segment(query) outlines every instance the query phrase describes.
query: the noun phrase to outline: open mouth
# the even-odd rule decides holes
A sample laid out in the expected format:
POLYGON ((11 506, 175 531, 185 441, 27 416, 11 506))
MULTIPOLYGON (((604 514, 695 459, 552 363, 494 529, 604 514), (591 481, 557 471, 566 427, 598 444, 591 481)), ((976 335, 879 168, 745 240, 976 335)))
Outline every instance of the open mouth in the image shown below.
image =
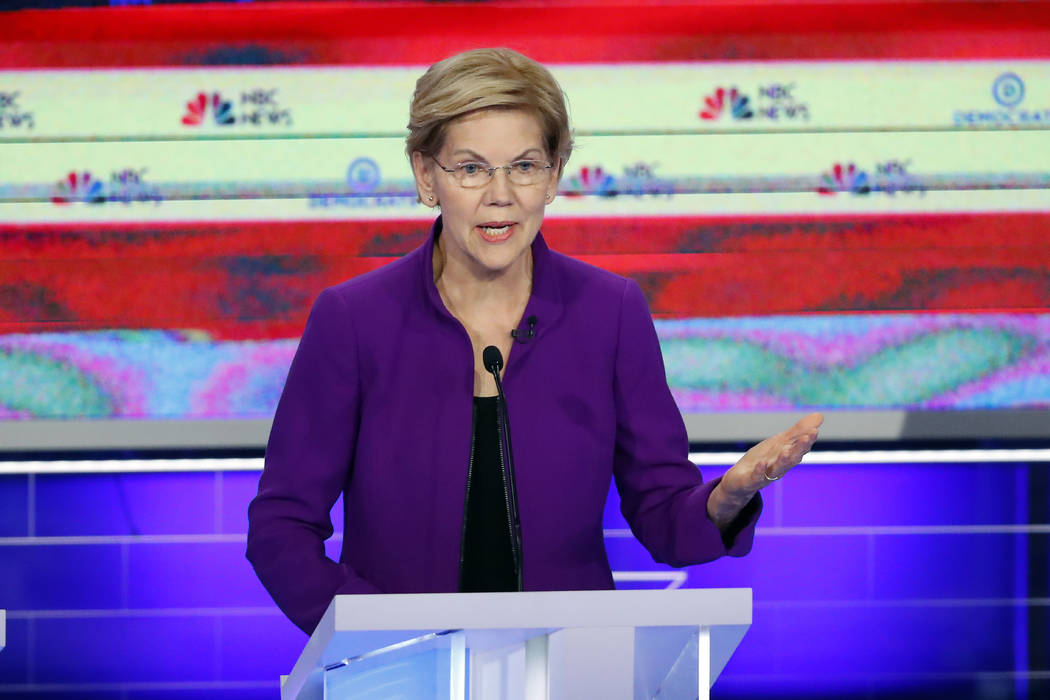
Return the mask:
POLYGON ((513 222, 486 222, 486 223, 475 227, 481 234, 484 239, 493 242, 498 242, 509 238, 515 225, 513 222))

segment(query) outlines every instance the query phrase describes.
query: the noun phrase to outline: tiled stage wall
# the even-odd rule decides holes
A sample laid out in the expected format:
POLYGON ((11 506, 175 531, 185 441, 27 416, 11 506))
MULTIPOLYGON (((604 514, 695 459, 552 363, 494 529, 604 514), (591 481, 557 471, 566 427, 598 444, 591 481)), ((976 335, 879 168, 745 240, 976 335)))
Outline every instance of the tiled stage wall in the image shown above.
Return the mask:
MULTIPOLYGON (((979 698, 1050 697, 1048 618, 1049 464, 804 465, 770 489, 752 554, 687 569, 686 587, 746 586, 754 589, 754 623, 715 689, 714 698, 979 698)), ((0 477, 0 608, 8 609, 8 647, 0 653, 0 696, 34 698, 278 698, 278 675, 288 672, 306 639, 274 607, 244 558, 246 507, 256 488, 256 472, 197 473, 15 474, 0 477)), ((613 491, 606 516, 608 553, 617 571, 663 571, 626 532, 613 491)), ((665 586, 660 581, 625 585, 665 586)))

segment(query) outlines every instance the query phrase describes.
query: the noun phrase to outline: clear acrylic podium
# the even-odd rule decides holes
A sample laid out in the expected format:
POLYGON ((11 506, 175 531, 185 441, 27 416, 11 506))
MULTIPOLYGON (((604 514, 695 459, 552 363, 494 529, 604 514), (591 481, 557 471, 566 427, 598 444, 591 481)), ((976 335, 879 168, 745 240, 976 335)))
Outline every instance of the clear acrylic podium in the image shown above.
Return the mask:
POLYGON ((674 590, 584 591, 465 594, 345 595, 335 597, 282 687, 282 700, 390 699, 519 700, 602 698, 608 700, 709 698, 709 690, 752 622, 752 589, 682 589, 674 590))

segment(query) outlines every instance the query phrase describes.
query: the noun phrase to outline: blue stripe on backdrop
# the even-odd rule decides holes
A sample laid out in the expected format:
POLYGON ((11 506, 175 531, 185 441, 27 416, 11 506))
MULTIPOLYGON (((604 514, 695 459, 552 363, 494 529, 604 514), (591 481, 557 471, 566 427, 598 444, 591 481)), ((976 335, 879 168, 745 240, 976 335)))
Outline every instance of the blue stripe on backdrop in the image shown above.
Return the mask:
MULTIPOLYGON (((258 487, 258 473, 252 472, 228 472, 219 475, 221 498, 220 504, 222 511, 220 521, 220 528, 222 533, 247 533, 247 505, 254 496, 258 487)), ((338 508, 332 509, 335 514, 341 513, 341 499, 338 508)), ((337 517, 336 521, 341 528, 341 522, 337 517)))
MULTIPOLYGON (((1014 606, 1012 626, 1013 632, 1013 670, 1022 674, 1028 670, 1029 664, 1028 633, 1028 611, 1024 606, 1014 606)), ((1013 542, 1014 546, 1013 559, 1014 568, 1013 577, 1013 598, 1018 599, 1026 599, 1029 595, 1029 540, 1024 537, 1016 537, 1013 542)), ((1028 506, 1029 493, 1028 482, 1028 474, 1021 470, 1014 470, 1013 481, 1014 501, 1013 510, 1016 520, 1027 523, 1031 518, 1028 506)), ((1027 676, 1019 675, 1014 682, 1014 697, 1027 697, 1028 692, 1027 676)), ((1043 542, 1048 538, 1042 537, 1043 542)))
POLYGON ((41 536, 90 535, 206 534, 215 532, 216 503, 215 478, 214 474, 116 474, 88 475, 38 476, 36 486, 37 502, 47 506, 37 510, 36 533, 41 536))
POLYGON ((122 552, 119 544, 51 544, 46 541, 36 540, 39 544, 27 546, 9 546, 0 548, 0 600, 9 611, 21 610, 94 609, 103 610, 118 609, 124 605, 126 594, 122 573, 122 552))
POLYGON ((155 543, 133 544, 128 546, 128 571, 129 585, 128 608, 213 608, 255 606, 264 607, 272 604, 245 557, 243 541, 228 542, 174 543, 155 543))
POLYGON ((106 617, 89 620, 74 618, 34 620, 35 681, 65 684, 92 684, 100 681, 132 683, 218 680, 216 625, 214 620, 177 616, 153 617, 106 617))
MULTIPOLYGON (((1033 635, 1032 620, 1044 620, 1050 598, 1045 579, 1032 576, 1032 556, 1048 549, 1047 499, 1030 494, 1033 474, 1043 480, 1050 465, 1006 464, 806 465, 766 492, 766 507, 752 554, 684 570, 686 586, 748 586, 755 591, 754 624, 714 690, 718 699, 818 697, 1033 698, 1050 690, 1045 664, 1032 654, 1045 652, 1045 635, 1033 635)), ((9 608, 8 647, 0 655, 0 697, 275 698, 278 675, 288 672, 306 638, 276 611, 243 557, 246 507, 256 488, 256 472, 13 476, 0 476, 0 607, 9 608)), ((606 509, 607 549, 614 570, 669 573, 665 580, 630 582, 623 586, 665 587, 679 571, 656 565, 626 529, 613 491, 606 509)), ((337 535, 326 548, 334 557, 342 539, 337 535)))
POLYGON ((6 634, 6 646, 0 653, 0 678, 4 686, 18 686, 29 683, 29 672, 30 662, 28 649, 29 645, 29 620, 14 618, 8 616, 6 634))
POLYGON ((897 464, 874 467, 867 465, 835 465, 804 467, 791 472, 791 479, 782 485, 783 513, 781 522, 771 523, 764 520, 761 525, 808 526, 852 526, 992 525, 1026 523, 1025 512, 1016 512, 1016 489, 1024 490, 1024 482, 1019 483, 1012 477, 1016 473, 1026 474, 1026 465, 996 464, 927 464, 919 465, 897 464))
POLYGON ((0 537, 13 537, 26 536, 28 532, 28 511, 29 477, 25 475, 2 475, 0 479, 0 505, 0 537))

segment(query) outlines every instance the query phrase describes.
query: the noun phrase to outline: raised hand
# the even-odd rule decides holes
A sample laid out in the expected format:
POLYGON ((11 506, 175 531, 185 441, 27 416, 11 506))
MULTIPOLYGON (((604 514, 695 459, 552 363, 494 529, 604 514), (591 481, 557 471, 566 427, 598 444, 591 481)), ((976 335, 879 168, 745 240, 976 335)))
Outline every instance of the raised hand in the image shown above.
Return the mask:
POLYGON ((718 486, 711 492, 707 508, 710 519, 721 528, 729 524, 758 491, 779 479, 799 462, 810 449, 817 438, 819 428, 823 422, 823 416, 817 412, 808 415, 787 430, 764 440, 751 448, 726 472, 718 486))

